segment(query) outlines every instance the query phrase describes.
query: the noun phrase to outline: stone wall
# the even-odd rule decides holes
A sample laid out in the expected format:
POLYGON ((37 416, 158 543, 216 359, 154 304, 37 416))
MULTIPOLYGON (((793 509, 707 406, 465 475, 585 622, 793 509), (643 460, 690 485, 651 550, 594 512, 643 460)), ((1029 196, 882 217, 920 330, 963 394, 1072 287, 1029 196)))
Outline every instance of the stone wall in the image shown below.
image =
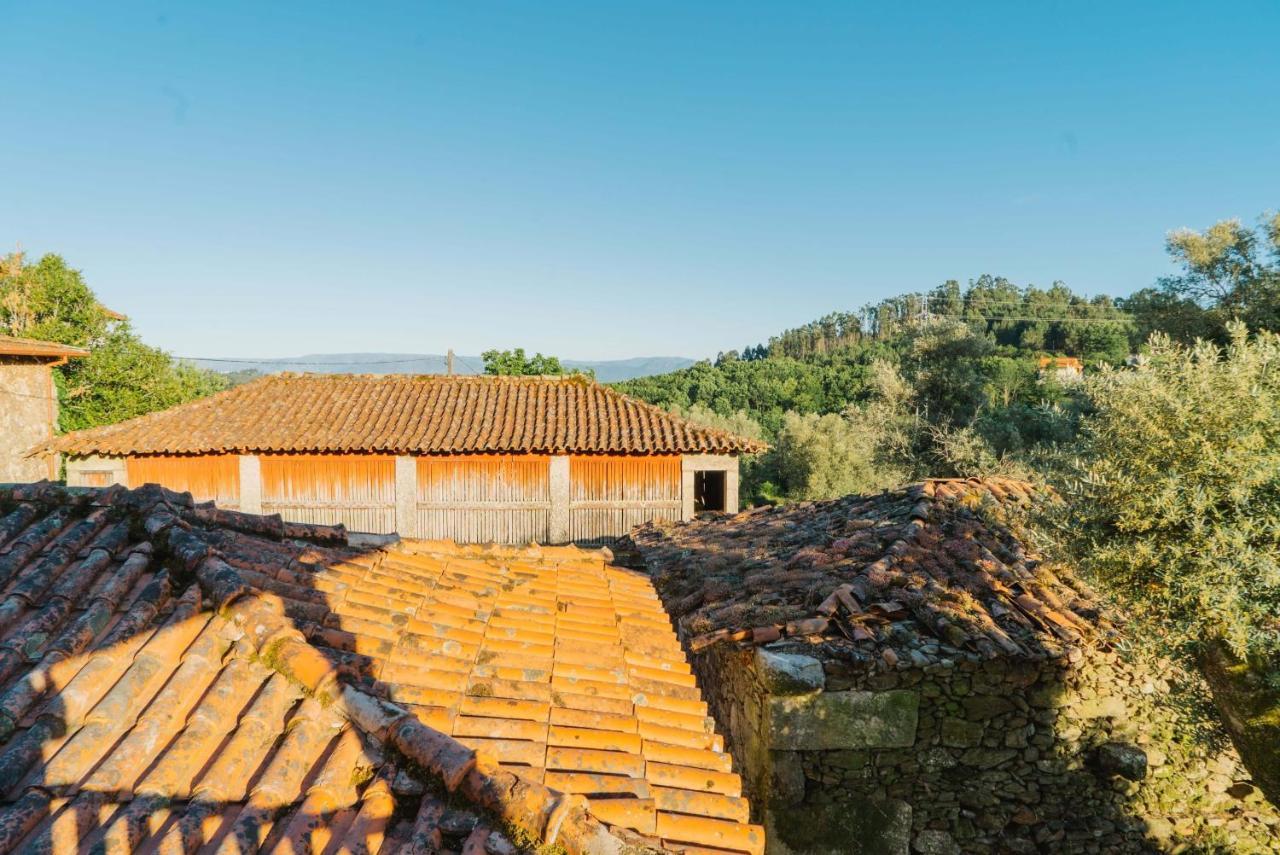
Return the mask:
POLYGON ((1205 696, 1199 679, 1157 658, 1102 650, 1075 651, 1059 661, 986 660, 956 651, 887 661, 837 645, 790 643, 755 649, 719 644, 694 656, 700 683, 726 736, 760 821, 766 824, 770 853, 888 853, 1121 852, 1170 851, 1181 845, 1221 847, 1233 852, 1273 852, 1280 849, 1280 818, 1251 783, 1233 748, 1210 714, 1199 707, 1205 696))
POLYGON ((57 476, 52 458, 26 458, 25 454, 31 448, 52 436, 57 416, 56 398, 49 365, 21 358, 0 357, 0 482, 29 482, 57 476))

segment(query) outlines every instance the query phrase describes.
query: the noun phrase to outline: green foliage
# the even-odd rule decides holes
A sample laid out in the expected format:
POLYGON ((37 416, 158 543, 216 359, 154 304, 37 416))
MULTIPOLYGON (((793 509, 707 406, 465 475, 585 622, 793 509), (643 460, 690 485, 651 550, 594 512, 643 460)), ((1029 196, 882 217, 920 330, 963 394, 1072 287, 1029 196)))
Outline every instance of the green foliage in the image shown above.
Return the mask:
POLYGON ((1179 229, 1169 233, 1165 249, 1181 269, 1178 274, 1159 280, 1157 289, 1142 290, 1126 301, 1126 307, 1137 316, 1139 327, 1146 331, 1162 331, 1187 344, 1197 337, 1212 338, 1223 344, 1228 340, 1227 324, 1235 318, 1255 330, 1280 330, 1280 213, 1262 217, 1256 226, 1247 226, 1237 219, 1223 220, 1204 230, 1179 229))
POLYGON ((78 271, 69 268, 60 256, 47 254, 34 264, 26 264, 22 254, 16 253, 0 260, 0 331, 7 335, 80 347, 91 347, 104 336, 111 321, 78 271))
POLYGON ((145 344, 125 325, 108 333, 90 352, 88 357, 71 361, 59 369, 58 382, 60 394, 60 427, 67 431, 113 423, 169 407, 222 390, 227 386, 225 378, 213 372, 201 370, 187 363, 176 362, 165 352, 145 344))
POLYGON ((726 416, 720 414, 701 404, 695 404, 687 408, 675 407, 671 410, 677 415, 696 424, 751 439, 766 440, 764 429, 745 412, 740 410, 726 416))
POLYGON ((1084 298, 1058 282, 1047 289, 1020 287, 1003 278, 984 275, 963 288, 953 279, 926 293, 913 293, 887 299, 854 312, 835 312, 807 325, 786 331, 769 340, 768 355, 804 358, 876 341, 893 341, 926 316, 951 321, 962 321, 976 333, 988 335, 995 345, 1025 352, 1057 352, 1091 361, 1119 362, 1127 355, 1132 321, 1110 297, 1084 298))
MULTIPOLYGON (((923 410, 929 420, 940 425, 957 425, 971 423, 985 402, 984 389, 988 379, 983 375, 984 361, 995 350, 990 338, 973 332, 970 327, 960 321, 940 320, 936 322, 913 327, 906 335, 907 352, 904 359, 904 372, 912 387, 914 400, 923 410)), ((1006 367, 998 363, 990 366, 1000 371, 1006 367)))
POLYGON ((1063 531, 1082 565, 1137 610, 1166 627, 1173 638, 1188 642, 1221 637, 1238 656, 1280 651, 1280 416, 1280 335, 1263 332, 1250 341, 1242 324, 1231 324, 1226 348, 1203 342, 1183 347, 1161 334, 1152 338, 1147 361, 1134 371, 1105 371, 1086 381, 1090 411, 1083 419, 1079 452, 1062 481, 1074 512, 1063 531))
POLYGON ((877 426, 860 419, 851 419, 835 414, 802 414, 788 412, 772 453, 773 471, 785 496, 796 499, 825 499, 888 487, 897 478, 877 467, 877 426))
POLYGON ((57 255, 46 255, 34 264, 27 264, 19 253, 0 260, 0 333, 88 348, 91 354, 54 369, 60 398, 60 427, 66 431, 108 424, 179 404, 227 387, 225 379, 217 374, 174 361, 167 353, 143 343, 126 322, 106 312, 80 274, 57 255))
POLYGON ((1071 392, 1051 377, 1040 378, 1034 353, 996 345, 993 335, 957 319, 907 323, 893 340, 869 341, 800 359, 784 356, 744 359, 730 354, 674 373, 617 384, 624 391, 680 413, 698 413, 702 422, 734 431, 724 420, 737 418, 758 426, 774 449, 743 467, 742 498, 749 502, 819 498, 853 484, 876 490, 919 476, 1011 472, 1019 459, 1041 452, 1038 446, 1071 439, 1076 409, 1071 392), (857 466, 845 477, 831 475, 832 467, 849 456, 849 449, 857 449, 857 466), (796 420, 798 415, 832 416, 828 419, 796 420))
POLYGON ((544 355, 537 353, 532 356, 527 356, 523 348, 499 351, 495 349, 484 352, 482 356, 485 373, 489 375, 516 375, 535 376, 558 375, 577 372, 567 372, 557 357, 544 355))
POLYGON ((747 360, 722 360, 718 363, 700 362, 688 368, 662 375, 633 379, 615 385, 619 390, 668 409, 682 410, 698 404, 724 417, 741 410, 763 427, 768 438, 777 434, 787 410, 805 413, 838 413, 865 391, 867 372, 876 355, 890 352, 884 345, 872 343, 802 360, 789 357, 775 357, 747 360))

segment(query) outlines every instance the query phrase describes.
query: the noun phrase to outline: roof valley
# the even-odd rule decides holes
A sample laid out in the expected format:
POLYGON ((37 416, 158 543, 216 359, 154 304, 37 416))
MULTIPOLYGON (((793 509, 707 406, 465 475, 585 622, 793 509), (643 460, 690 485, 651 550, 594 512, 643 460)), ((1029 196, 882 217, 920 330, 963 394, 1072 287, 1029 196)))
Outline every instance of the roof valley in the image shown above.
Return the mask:
MULTIPOLYGON (((392 832, 407 841, 412 828, 392 824, 388 799, 400 799, 399 772, 415 768, 491 815, 488 821, 520 828, 528 839, 560 843, 571 853, 623 847, 658 848, 657 829, 627 831, 639 802, 595 802, 514 773, 508 764, 427 723, 414 705, 379 694, 394 678, 388 668, 396 661, 445 665, 407 630, 445 631, 441 609, 467 589, 495 599, 468 599, 486 614, 483 640, 470 655, 471 669, 481 675, 481 651, 529 650, 531 641, 507 641, 511 610, 548 601, 556 663, 546 678, 562 692, 587 692, 596 677, 562 675, 560 653, 580 650, 594 666, 602 664, 572 633, 601 625, 591 602, 608 602, 620 644, 618 667, 637 671, 634 686, 648 693, 652 710, 692 708, 696 694, 673 636, 661 665, 654 639, 671 632, 648 584, 575 549, 460 549, 441 560, 435 544, 408 545, 405 552, 335 550, 329 529, 195 506, 188 497, 151 487, 131 492, 116 488, 79 494, 37 485, 0 492, 0 505, 18 506, 0 518, 0 560, 16 563, 15 577, 0 585, 0 603, 23 603, 15 629, 48 614, 48 631, 38 641, 0 630, 0 780, 14 783, 0 798, 0 852, 24 844, 122 845, 132 849, 153 832, 188 852, 192 843, 253 848, 328 834, 381 843, 392 832), (382 654, 342 603, 388 602, 409 617, 382 654), (344 788, 327 765, 303 775, 316 758, 355 750, 354 738, 378 774, 358 793, 344 788), (42 567, 50 599, 30 602, 15 591, 34 566, 42 567), (208 841, 200 830, 228 804, 238 804, 208 841), (79 614, 53 612, 79 596, 87 578, 91 588, 79 614), (338 808, 347 813, 322 828, 310 819, 338 808), (399 579, 413 595, 397 599, 387 582, 399 579), (108 809, 121 791, 134 794, 112 813, 108 809), (141 543, 112 533, 120 530, 146 534, 141 543), (37 505, 59 509, 43 517, 27 510, 37 505), (554 607, 560 602, 582 603, 582 612, 554 607), (308 545, 263 537, 304 537, 308 545), (26 535, 50 517, 58 523, 26 535), (122 530, 122 513, 136 514, 122 530), (288 734, 278 745, 266 735, 288 734), (294 805, 277 819, 278 805, 294 805), (228 740, 210 762, 209 751, 228 740)), ((757 852, 764 842, 759 830, 745 824, 745 801, 737 821, 660 813, 667 804, 686 812, 691 801, 669 802, 663 795, 647 809, 669 833, 690 834, 701 844, 757 852)), ((695 759, 655 744, 637 759, 658 768, 695 759)), ((571 732, 579 721, 574 709, 550 704, 552 727, 571 732)), ((508 680, 500 655, 482 678, 496 685, 508 680)), ((545 738, 546 750, 574 758, 593 752, 555 747, 545 738)), ((423 798, 419 820, 431 826, 432 802, 423 798)))

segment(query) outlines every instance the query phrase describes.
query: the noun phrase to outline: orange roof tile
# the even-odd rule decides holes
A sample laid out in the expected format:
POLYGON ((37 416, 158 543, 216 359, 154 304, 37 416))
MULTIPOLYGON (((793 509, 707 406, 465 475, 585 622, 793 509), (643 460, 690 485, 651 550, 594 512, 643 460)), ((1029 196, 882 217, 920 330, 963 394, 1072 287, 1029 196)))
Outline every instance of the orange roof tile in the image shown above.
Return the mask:
POLYGON ((658 408, 581 377, 528 377, 278 374, 184 405, 116 424, 67 434, 40 448, 67 453, 119 455, 278 452, 436 454, 475 453, 613 453, 617 454, 752 453, 765 450, 762 443, 691 423, 658 408))
POLYGON ((607 564, 605 553, 572 548, 459 547, 440 542, 407 542, 375 550, 348 547, 340 529, 299 525, 191 504, 190 498, 154 487, 77 492, 35 485, 0 490, 0 851, 168 850, 255 851, 345 846, 353 851, 485 850, 506 825, 522 829, 521 839, 561 843, 570 853, 596 851, 602 845, 760 853, 764 833, 748 822, 748 807, 660 603, 646 576, 607 564), (448 810, 433 794, 442 786, 459 797, 448 810))

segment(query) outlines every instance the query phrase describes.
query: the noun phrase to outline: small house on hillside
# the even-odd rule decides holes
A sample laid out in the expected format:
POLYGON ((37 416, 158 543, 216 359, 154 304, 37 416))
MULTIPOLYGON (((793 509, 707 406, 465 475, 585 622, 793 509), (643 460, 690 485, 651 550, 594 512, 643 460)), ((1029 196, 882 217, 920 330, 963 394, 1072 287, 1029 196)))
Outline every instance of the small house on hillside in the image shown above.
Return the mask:
POLYGON ((738 455, 764 450, 761 443, 694 424, 582 377, 381 376, 284 374, 272 376, 190 403, 114 425, 68 434, 37 450, 68 454, 68 485, 115 483, 133 486, 154 482, 244 512, 278 513, 286 520, 344 525, 357 531, 472 542, 525 543, 604 542, 648 521, 690 519, 700 511, 738 510, 738 455))
POLYGON ((0 336, 0 483, 33 481, 45 478, 57 478, 57 455, 48 455, 44 459, 28 458, 26 453, 32 446, 49 440, 55 434, 58 418, 58 399, 51 368, 70 359, 89 355, 87 350, 50 342, 0 336))
POLYGON ((1084 370, 1082 361, 1076 357, 1056 356, 1058 357, 1046 356, 1038 359, 1038 366, 1041 378, 1046 378, 1052 376, 1060 382, 1074 382, 1083 378, 1084 370))
POLYGON ((1193 851, 1280 852, 1280 814, 1255 786, 1223 729, 1194 710, 1206 695, 1197 675, 1122 637, 1123 627, 1067 568, 1046 563, 1017 532, 1017 509, 1044 499, 1027 484, 1004 479, 931 481, 882 494, 748 511, 734 517, 645 526, 631 537, 687 647, 713 715, 721 724, 771 853, 822 855, 834 852, 895 853, 1135 853, 1193 851))

